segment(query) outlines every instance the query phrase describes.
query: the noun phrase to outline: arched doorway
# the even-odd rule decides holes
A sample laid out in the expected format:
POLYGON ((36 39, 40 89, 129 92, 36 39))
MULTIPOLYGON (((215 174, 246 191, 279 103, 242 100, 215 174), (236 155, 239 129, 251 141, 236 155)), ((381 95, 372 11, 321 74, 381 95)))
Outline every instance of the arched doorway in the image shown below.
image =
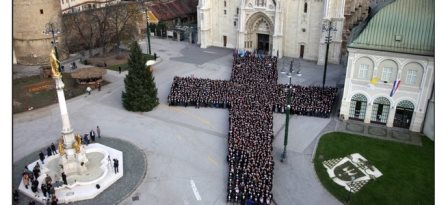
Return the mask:
POLYGON ((375 99, 373 104, 372 109, 371 122, 376 123, 382 124, 386 124, 388 118, 390 107, 390 102, 387 98, 383 97, 380 97, 375 99))
POLYGON ((402 100, 404 101, 399 102, 397 106, 396 107, 396 111, 395 113, 393 126, 395 127, 399 127, 409 129, 411 122, 414 110, 414 106, 413 103, 407 100, 402 100))
POLYGON ((364 95, 360 94, 356 94, 352 97, 351 102, 349 116, 350 119, 360 120, 364 120, 366 112, 367 104, 367 99, 364 95))
POLYGON ((273 42, 272 36, 274 27, 272 21, 265 13, 261 12, 257 12, 249 17, 246 23, 245 44, 245 48, 252 50, 256 50, 258 53, 269 54, 272 49, 272 40, 273 42))

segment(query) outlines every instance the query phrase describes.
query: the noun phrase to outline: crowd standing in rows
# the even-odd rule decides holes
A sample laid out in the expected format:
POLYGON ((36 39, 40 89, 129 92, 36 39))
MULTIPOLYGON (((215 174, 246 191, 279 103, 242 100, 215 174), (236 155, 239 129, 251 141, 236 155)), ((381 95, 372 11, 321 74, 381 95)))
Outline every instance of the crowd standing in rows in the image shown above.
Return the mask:
MULTIPOLYGON (((227 160, 229 164, 228 186, 227 201, 232 202, 255 204, 272 204, 272 185, 274 162, 272 154, 273 130, 273 112, 284 112, 287 94, 286 85, 277 84, 278 73, 276 57, 268 57, 260 58, 249 53, 244 56, 234 55, 233 67, 230 81, 221 80, 201 79, 190 77, 175 77, 168 98, 168 103, 172 105, 206 107, 229 108, 229 122, 228 153, 227 160)), ((291 113, 294 114, 321 117, 329 117, 337 92, 336 88, 328 87, 324 88, 311 86, 307 87, 294 85, 291 106, 291 113)))

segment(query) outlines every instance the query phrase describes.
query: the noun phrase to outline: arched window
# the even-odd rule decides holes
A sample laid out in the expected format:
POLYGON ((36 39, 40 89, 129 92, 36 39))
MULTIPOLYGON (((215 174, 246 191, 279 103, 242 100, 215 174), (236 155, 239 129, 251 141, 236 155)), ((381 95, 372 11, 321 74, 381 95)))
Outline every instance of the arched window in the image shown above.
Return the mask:
POLYGON ((304 8, 304 13, 307 13, 307 7, 308 5, 305 1, 304 8))
POLYGON ((351 119, 364 120, 366 112, 367 104, 367 97, 361 94, 355 94, 352 98, 350 107, 349 116, 351 119))
POLYGON ((374 100, 372 108, 371 121, 372 122, 374 122, 384 124, 386 123, 388 118, 390 107, 390 102, 387 98, 383 97, 379 97, 374 100))
POLYGON ((226 7, 226 1, 224 1, 224 7, 226 7))

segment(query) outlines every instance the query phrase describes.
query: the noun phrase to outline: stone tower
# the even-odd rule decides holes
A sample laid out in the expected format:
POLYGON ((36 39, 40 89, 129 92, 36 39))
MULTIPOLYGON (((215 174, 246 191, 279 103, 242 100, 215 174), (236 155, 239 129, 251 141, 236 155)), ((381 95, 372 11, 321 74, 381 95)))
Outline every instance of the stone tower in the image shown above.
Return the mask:
MULTIPOLYGON (((52 46, 51 42, 52 40, 52 35, 46 35, 44 32, 49 23, 53 23, 56 28, 61 28, 61 6, 59 1, 53 0, 13 0, 13 56, 14 54, 18 64, 31 65, 37 65, 48 64, 48 54, 50 53, 52 46)), ((62 33, 56 35, 58 51, 60 60, 66 59, 68 55, 67 50, 62 43, 62 33)))

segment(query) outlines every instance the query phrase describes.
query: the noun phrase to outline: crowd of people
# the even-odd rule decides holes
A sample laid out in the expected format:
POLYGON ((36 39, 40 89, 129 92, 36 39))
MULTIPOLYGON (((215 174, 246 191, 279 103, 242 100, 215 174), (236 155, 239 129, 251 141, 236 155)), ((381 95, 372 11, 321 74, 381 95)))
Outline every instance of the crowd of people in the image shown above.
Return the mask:
MULTIPOLYGON (((287 93, 285 89, 288 85, 277 84, 278 73, 276 57, 258 57, 250 54, 244 56, 234 55, 233 67, 230 81, 221 80, 201 79, 190 77, 175 77, 168 98, 168 103, 172 105, 206 107, 229 108, 229 122, 228 153, 227 160, 229 164, 228 186, 227 202, 262 204, 272 204, 272 185, 274 162, 272 154, 273 130, 273 112, 285 112, 287 93)), ((291 113, 294 114, 321 117, 329 117, 337 92, 336 88, 328 87, 324 88, 311 86, 307 87, 292 85, 291 113)))

